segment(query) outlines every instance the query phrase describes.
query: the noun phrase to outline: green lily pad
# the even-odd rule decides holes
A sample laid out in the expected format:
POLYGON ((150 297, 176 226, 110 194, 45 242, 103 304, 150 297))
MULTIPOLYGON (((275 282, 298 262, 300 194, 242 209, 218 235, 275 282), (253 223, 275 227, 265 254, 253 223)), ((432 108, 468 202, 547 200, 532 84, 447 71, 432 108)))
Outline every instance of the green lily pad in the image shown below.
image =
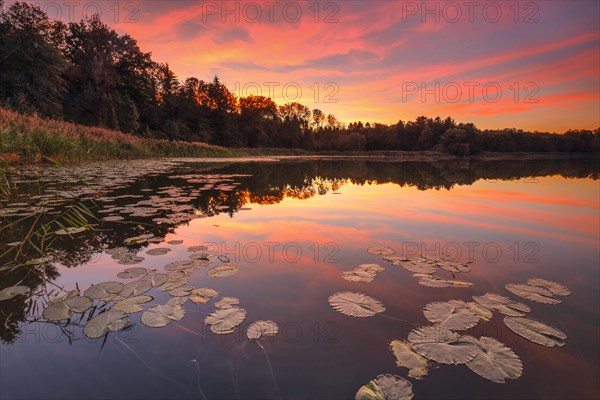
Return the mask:
POLYGON ((346 315, 357 317, 369 317, 385 311, 385 308, 382 303, 375 299, 361 293, 353 292, 340 292, 334 294, 329 297, 329 303, 334 309, 346 315))
POLYGON ((563 285, 559 283, 539 278, 532 278, 527 281, 529 285, 541 287, 547 289, 554 294, 560 296, 567 296, 571 294, 570 289, 563 285))
POLYGON ((118 273, 117 276, 118 277, 122 279, 126 279, 137 278, 144 276, 148 274, 148 270, 145 268, 138 267, 134 267, 132 268, 128 268, 123 271, 118 273))
POLYGON ((138 312, 143 311, 145 303, 152 301, 154 297, 145 295, 147 296, 137 296, 128 298, 120 301, 115 304, 111 309, 112 310, 121 311, 127 314, 137 313, 138 312))
MULTIPOLYGON (((90 298, 83 296, 75 296, 75 297, 67 295, 64 298, 57 301, 53 301, 43 312, 43 317, 50 321, 58 321, 66 319, 72 316, 73 313, 81 313, 86 311, 92 306, 92 302, 90 298)), ((74 294, 77 294, 76 290, 74 294)))
POLYGON ((537 286, 533 286, 526 284, 521 284, 511 283, 505 285, 506 289, 512 293, 520 297, 537 302, 545 304, 557 304, 562 301, 553 297, 553 293, 549 290, 543 287, 537 286))
POLYGON ((273 336, 277 335, 278 331, 278 325, 274 322, 270 320, 259 320, 249 325, 246 333, 249 340, 259 340, 263 337, 268 336, 273 336))
POLYGON ((380 375, 375 379, 371 380, 368 384, 362 386, 357 392, 355 396, 355 400, 411 400, 413 397, 412 387, 411 383, 401 377, 387 374, 389 375, 380 375))
POLYGON ((493 338, 484 336, 477 339, 472 337, 468 338, 471 342, 475 344, 478 352, 474 359, 466 363, 471 370, 481 376, 493 382, 500 383, 504 383, 506 379, 518 379, 522 374, 523 369, 521 360, 513 351, 502 343, 493 338))
POLYGON ((507 297, 493 293, 487 293, 483 296, 473 296, 473 298, 478 304, 491 310, 495 310, 503 314, 510 316, 524 316, 526 313, 531 311, 529 307, 525 304, 516 302, 507 297))
POLYGON ((26 286, 22 286, 18 285, 16 286, 11 286, 0 290, 0 301, 2 301, 10 299, 15 297, 19 295, 25 295, 29 292, 29 288, 26 286))
POLYGON ((54 232, 55 234, 60 236, 69 235, 73 235, 84 231, 88 228, 82 227, 69 227, 61 229, 60 229, 54 232))
POLYGON ((94 300, 101 300, 108 301, 113 299, 123 290, 124 286, 121 282, 103 282, 92 286, 84 291, 84 296, 94 300))
POLYGON ((548 347, 563 346, 567 336, 564 332, 543 322, 533 319, 525 317, 505 317, 504 320, 505 325, 515 333, 535 343, 548 347))
POLYGON ((218 291, 208 288, 198 288, 200 289, 195 289, 191 291, 190 297, 189 297, 192 302, 197 303, 206 303, 212 298, 218 295, 218 291))
POLYGON ((237 265, 233 264, 223 264, 223 265, 209 269, 207 273, 208 276, 213 277, 225 277, 230 276, 235 274, 239 271, 239 267, 237 265))
POLYGON ((164 255, 170 252, 172 250, 169 248, 154 248, 146 251, 146 254, 154 256, 163 255, 164 255))
POLYGON ((239 299, 232 297, 224 297, 215 303, 215 307, 220 308, 230 308, 240 303, 239 299))
POLYGON ((436 362, 446 364, 464 364, 473 359, 478 353, 476 346, 472 343, 462 338, 462 336, 446 328, 441 327, 437 325, 418 328, 410 332, 408 336, 408 340, 411 344, 414 350, 421 355, 436 362))
POLYGON ((395 250, 389 247, 385 246, 372 246, 367 248, 367 251, 369 254, 381 256, 390 256, 394 254, 395 254, 395 250))
POLYGON ((128 317, 123 311, 108 310, 89 320, 84 329, 84 334, 90 338, 98 338, 103 336, 110 331, 118 331, 122 329, 127 325, 128 317))
POLYGON ((471 312, 463 301, 459 300, 452 300, 445 302, 435 302, 427 304, 423 310, 425 316, 431 323, 438 324, 441 328, 445 328, 453 330, 464 330, 469 329, 477 325, 480 320, 478 316, 471 312))
POLYGON ((166 326, 169 322, 181 320, 185 316, 185 311, 182 306, 178 304, 172 305, 164 304, 166 305, 158 305, 151 308, 143 313, 141 319, 143 323, 147 326, 152 327, 162 327, 166 326))
POLYGON ((409 369, 408 375, 412 378, 417 379, 421 379, 428 374, 428 360, 416 352, 414 350, 409 342, 404 340, 394 340, 390 342, 390 350, 396 359, 396 365, 399 367, 404 367, 409 369))
POLYGON ((236 327, 240 325, 246 317, 246 312, 244 309, 237 307, 232 307, 230 308, 218 309, 207 316, 204 322, 210 326, 211 331, 217 334, 225 334, 232 333, 236 327))

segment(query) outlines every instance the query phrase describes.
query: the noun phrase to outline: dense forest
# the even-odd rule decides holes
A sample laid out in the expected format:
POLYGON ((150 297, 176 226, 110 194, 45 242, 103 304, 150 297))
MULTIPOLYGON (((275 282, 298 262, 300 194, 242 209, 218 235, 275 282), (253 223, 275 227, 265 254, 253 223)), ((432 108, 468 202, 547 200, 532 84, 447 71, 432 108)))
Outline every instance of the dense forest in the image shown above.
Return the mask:
POLYGON ((392 125, 366 122, 340 123, 334 115, 294 102, 278 106, 271 98, 260 96, 237 97, 216 77, 206 81, 192 77, 180 81, 167 64, 154 61, 150 54, 141 51, 135 39, 128 35, 120 35, 95 16, 77 23, 66 24, 51 19, 36 6, 18 2, 5 7, 0 0, 0 106, 24 113, 33 113, 50 118, 117 130, 144 137, 182 141, 198 141, 230 147, 261 147, 300 148, 313 151, 412 150, 437 150, 459 155, 475 154, 482 151, 577 152, 600 152, 600 130, 575 130, 559 134, 543 132, 527 132, 517 129, 481 130, 471 123, 458 123, 449 117, 445 119, 420 117, 413 121, 401 121, 392 125))

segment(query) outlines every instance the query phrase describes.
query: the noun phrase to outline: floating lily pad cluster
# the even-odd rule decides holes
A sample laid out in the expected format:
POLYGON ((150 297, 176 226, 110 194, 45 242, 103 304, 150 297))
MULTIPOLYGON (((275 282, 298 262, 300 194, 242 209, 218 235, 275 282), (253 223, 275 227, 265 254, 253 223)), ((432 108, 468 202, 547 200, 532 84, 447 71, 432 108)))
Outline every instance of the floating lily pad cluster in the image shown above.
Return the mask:
POLYGON ((566 296, 570 294, 570 290, 561 284, 543 279, 538 278, 528 279, 527 284, 511 283, 506 285, 506 289, 517 296, 530 300, 546 304, 557 304, 562 301, 554 296, 566 296))
MULTIPOLYGON (((145 326, 157 328, 167 326, 170 322, 181 320, 185 315, 184 304, 188 301, 199 304, 205 303, 219 295, 216 290, 209 288, 195 288, 189 284, 190 275, 201 268, 210 266, 213 260, 228 261, 207 271, 207 277, 225 277, 237 272, 240 268, 231 263, 227 257, 210 251, 204 246, 192 246, 188 248, 190 259, 171 262, 164 266, 164 272, 141 267, 129 267, 117 273, 117 277, 125 282, 116 281, 100 282, 89 287, 80 295, 79 290, 73 290, 49 300, 43 312, 43 317, 50 321, 62 321, 70 318, 77 313, 82 314, 91 309, 83 332, 89 337, 96 338, 124 328, 129 324, 129 314, 143 312, 140 319, 145 326), (153 305, 145 310, 146 305, 154 300, 154 296, 146 294, 152 289, 168 293, 172 297, 164 304, 153 305)), ((232 332, 245 319, 246 311, 238 307, 239 299, 231 297, 224 297, 215 303, 216 310, 206 318, 206 323, 214 333, 223 334, 232 332)), ((127 247, 120 247, 105 251, 120 264, 138 263, 136 252, 127 247)), ((27 287, 16 286, 0 290, 0 300, 7 299, 29 292, 27 287)), ((155 237, 149 233, 133 237, 126 241, 129 245, 151 242, 155 237)), ((172 250, 167 247, 159 247, 145 253, 155 255, 165 254, 172 250)), ((171 243, 181 244, 182 240, 171 243)))
POLYGON ((470 272, 470 267, 467 263, 462 263, 445 260, 434 260, 423 256, 414 258, 410 258, 395 256, 386 256, 382 259, 395 265, 399 266, 413 273, 413 277, 417 279, 419 284, 424 286, 436 288, 457 287, 468 287, 473 285, 469 282, 455 279, 456 274, 470 272), (440 270, 444 270, 451 273, 452 279, 446 278, 439 276, 440 270))
MULTIPOLYGON (((129 160, 127 161, 93 162, 78 166, 26 166, 10 172, 9 177, 11 185, 15 187, 15 196, 18 197, 22 187, 27 194, 26 198, 10 202, 0 209, 0 218, 18 218, 35 216, 41 213, 52 215, 59 212, 59 208, 67 206, 77 201, 94 199, 102 203, 104 199, 102 195, 109 192, 126 187, 140 178, 152 174, 165 173, 182 163, 171 160, 129 160), (30 195, 31 191, 26 189, 32 185, 42 190, 38 194, 30 195), (93 182, 93 185, 86 185, 81 182, 93 182)), ((72 235, 82 232, 74 229, 66 228, 54 232, 59 235, 72 235)), ((106 198, 111 202, 115 198, 106 198)))
POLYGON ((222 299, 215 303, 215 310, 205 318, 205 324, 209 325, 211 332, 218 334, 225 334, 232 333, 235 329, 238 326, 245 320, 247 313, 245 309, 238 307, 239 301, 237 298, 229 297, 223 297, 222 299))
POLYGON ((353 270, 344 272, 342 276, 345 280, 352 282, 361 282, 370 283, 379 273, 385 269, 377 264, 362 264, 353 270))
MULTIPOLYGON (((421 379, 427 375, 432 363, 457 365, 464 364, 475 373, 493 382, 503 383, 508 379, 518 379, 523 373, 523 364, 514 351, 494 338, 485 336, 477 338, 457 332, 474 328, 480 321, 490 321, 495 311, 505 315, 504 322, 507 327, 518 335, 528 340, 548 347, 563 346, 567 337, 565 333, 545 323, 525 316, 531 309, 526 305, 499 294, 487 293, 482 296, 474 296, 472 302, 455 299, 444 302, 431 302, 423 308, 424 317, 433 325, 419 327, 411 331, 405 340, 395 339, 390 342, 389 348, 396 360, 397 366, 408 369, 408 378, 421 379)), ((422 285, 435 287, 466 286, 466 282, 457 285, 433 275, 440 268, 455 274, 471 271, 469 265, 445 260, 436 261, 423 258, 410 259, 394 255, 394 250, 384 246, 368 247, 369 254, 383 256, 384 260, 413 272, 422 285), (446 283, 439 285, 421 282, 423 280, 446 283)), ((356 399, 413 399, 412 385, 404 378, 394 375, 380 375, 357 390, 356 399)), ((561 301, 554 296, 565 296, 570 294, 570 290, 559 283, 533 277, 524 284, 506 284, 507 290, 526 299, 546 304, 556 304, 561 301)), ((347 315, 357 317, 369 317, 386 310, 382 303, 362 293, 342 292, 330 296, 329 303, 336 310, 347 315)), ((343 275, 350 276, 352 281, 360 281, 353 270, 343 275)))

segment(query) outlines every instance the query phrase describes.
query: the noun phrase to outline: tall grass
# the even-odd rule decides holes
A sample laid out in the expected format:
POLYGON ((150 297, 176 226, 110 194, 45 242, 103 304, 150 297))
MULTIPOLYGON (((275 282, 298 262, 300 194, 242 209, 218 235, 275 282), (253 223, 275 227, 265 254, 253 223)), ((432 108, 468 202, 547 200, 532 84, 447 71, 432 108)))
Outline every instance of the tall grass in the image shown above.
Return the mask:
POLYGON ((121 159, 155 157, 229 157, 238 155, 238 151, 204 143, 194 143, 149 139, 101 128, 89 127, 61 121, 45 119, 35 115, 26 115, 0 108, 0 163, 34 163, 51 160, 63 163, 92 160, 121 159))

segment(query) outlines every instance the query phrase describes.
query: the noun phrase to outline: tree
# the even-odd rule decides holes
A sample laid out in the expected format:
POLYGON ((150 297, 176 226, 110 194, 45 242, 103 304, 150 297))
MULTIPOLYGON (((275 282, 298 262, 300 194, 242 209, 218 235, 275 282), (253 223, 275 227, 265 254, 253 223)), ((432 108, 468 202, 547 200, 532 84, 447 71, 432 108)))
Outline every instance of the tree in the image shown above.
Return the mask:
POLYGON ((156 116, 157 98, 157 82, 157 65, 150 59, 150 54, 141 52, 136 41, 127 35, 120 36, 101 21, 98 14, 77 23, 70 23, 64 39, 64 52, 69 64, 65 72, 69 90, 64 102, 66 119, 90 125, 97 125, 127 131, 137 131, 142 124, 146 127, 158 128, 156 116))
POLYGON ((67 63, 58 46, 64 29, 63 23, 51 21, 46 14, 37 7, 21 2, 16 2, 5 10, 2 3, 0 9, 0 98, 5 99, 9 105, 21 111, 35 111, 49 117, 62 118, 63 112, 62 100, 65 92, 66 84, 62 76, 67 63))
POLYGON ((313 109, 312 115, 315 127, 316 126, 318 130, 326 119, 325 115, 321 110, 317 109, 313 109))
POLYGON ((277 114, 277 106, 273 100, 267 97, 250 95, 239 99, 240 113, 240 122, 239 126, 241 131, 243 144, 250 147, 261 147, 266 146, 273 147, 277 145, 274 140, 276 134, 279 121, 277 114))

